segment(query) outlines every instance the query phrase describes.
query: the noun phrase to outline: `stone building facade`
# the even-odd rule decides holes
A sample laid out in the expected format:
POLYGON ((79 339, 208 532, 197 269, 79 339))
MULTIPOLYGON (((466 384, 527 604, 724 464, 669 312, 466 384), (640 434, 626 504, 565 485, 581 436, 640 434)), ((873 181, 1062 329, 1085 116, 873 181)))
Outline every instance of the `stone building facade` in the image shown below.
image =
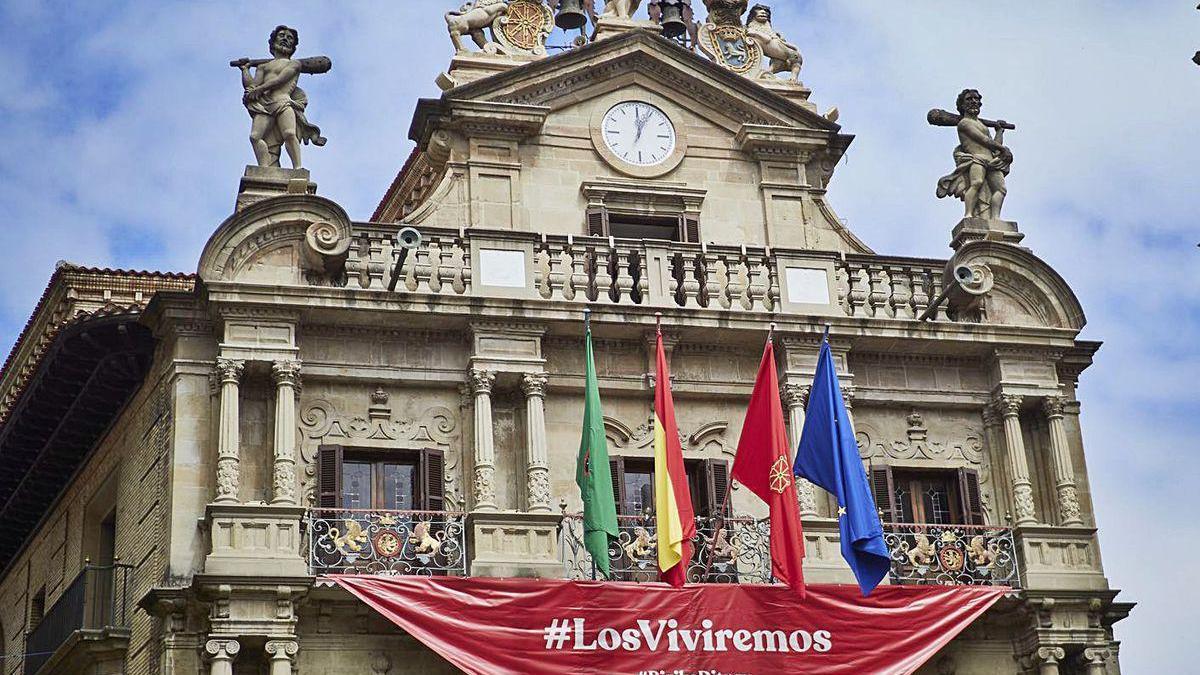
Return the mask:
MULTIPOLYGON (((653 329, 662 314, 681 435, 696 511, 708 518, 731 488, 736 533, 766 515, 762 504, 727 478, 767 325, 776 322, 782 387, 792 434, 798 433, 825 324, 894 556, 891 583, 1001 583, 1015 589, 925 667, 926 673, 1119 673, 1113 624, 1130 612, 1103 574, 1075 388, 1100 345, 1078 339, 1085 315, 1066 282, 1023 242, 1013 223, 966 221, 954 230, 952 259, 902 258, 875 253, 844 226, 826 199, 826 187, 852 138, 814 106, 800 82, 749 77, 659 36, 656 26, 610 20, 591 43, 555 56, 459 52, 441 78, 441 97, 419 101, 409 134, 417 146, 369 221, 356 221, 319 192, 305 170, 248 167, 231 216, 216 227, 192 275, 60 267, 0 376, 4 422, 0 436, 0 628, 6 673, 306 674, 451 672, 453 667, 320 575, 335 572, 585 578, 574 477, 583 402, 582 311, 589 308, 624 537, 636 536, 652 453, 653 329), (632 163, 604 137, 609 112, 629 101, 668 120, 675 140, 665 157, 632 163), (402 224, 422 235, 389 292, 402 224)), ((818 488, 799 486, 810 582, 853 582, 838 550, 836 508, 818 488)), ((737 579, 766 581, 767 571, 743 561, 737 579)), ((642 580, 635 560, 626 558, 621 578, 642 580)))

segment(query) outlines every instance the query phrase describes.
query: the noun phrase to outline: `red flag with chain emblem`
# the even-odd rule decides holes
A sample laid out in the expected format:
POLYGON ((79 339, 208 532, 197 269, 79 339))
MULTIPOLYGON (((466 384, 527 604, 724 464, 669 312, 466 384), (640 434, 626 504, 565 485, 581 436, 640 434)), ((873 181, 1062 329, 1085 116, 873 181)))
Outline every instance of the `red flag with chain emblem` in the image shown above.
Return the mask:
POLYGON ((791 468, 790 446, 785 429, 772 341, 768 338, 743 426, 731 475, 769 505, 770 512, 770 544, 773 575, 804 597, 803 566, 804 546, 795 485, 791 468))

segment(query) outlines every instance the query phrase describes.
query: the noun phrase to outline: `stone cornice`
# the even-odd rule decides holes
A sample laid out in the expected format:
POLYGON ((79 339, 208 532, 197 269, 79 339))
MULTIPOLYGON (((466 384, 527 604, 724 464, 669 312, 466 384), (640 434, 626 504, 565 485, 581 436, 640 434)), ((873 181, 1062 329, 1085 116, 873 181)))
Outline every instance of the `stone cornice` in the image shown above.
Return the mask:
POLYGON ((468 137, 477 136, 518 140, 538 133, 542 128, 550 111, 548 106, 517 103, 447 98, 439 100, 421 99, 408 136, 422 147, 427 146, 432 135, 439 129, 454 130, 468 137))

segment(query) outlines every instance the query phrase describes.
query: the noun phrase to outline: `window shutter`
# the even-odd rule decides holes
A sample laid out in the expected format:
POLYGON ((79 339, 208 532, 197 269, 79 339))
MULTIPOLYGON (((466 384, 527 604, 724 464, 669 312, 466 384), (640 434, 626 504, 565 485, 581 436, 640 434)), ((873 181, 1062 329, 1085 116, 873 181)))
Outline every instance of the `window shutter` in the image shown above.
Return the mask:
POLYGON ((586 214, 587 224, 587 234, 591 236, 604 237, 609 235, 609 223, 608 214, 606 208, 602 207, 588 207, 586 214))
POLYGON ((685 242, 692 243, 700 243, 700 231, 699 218, 695 215, 684 214, 680 216, 680 239, 685 242))
POLYGON ((340 507, 343 451, 343 447, 339 445, 321 445, 318 449, 317 463, 318 503, 318 508, 336 508, 340 507))
POLYGON ((961 468, 957 471, 960 483, 960 492, 962 499, 962 509, 967 524, 974 525, 984 525, 984 516, 981 499, 978 472, 972 469, 961 468))
POLYGON ((895 522, 896 516, 894 489, 894 484, 891 467, 872 467, 871 472, 871 486, 877 509, 882 512, 881 519, 884 523, 895 522))
POLYGON ((424 510, 435 511, 441 511, 445 509, 444 487, 444 457, 441 449, 424 449, 422 453, 421 470, 423 478, 422 483, 422 502, 424 510))
POLYGON ((723 515, 728 517, 732 510, 731 506, 724 503, 729 486, 729 466, 727 461, 721 460, 707 459, 705 463, 705 469, 707 488, 708 516, 723 515), (722 505, 726 507, 722 513, 722 505))
POLYGON ((623 458, 619 457, 611 457, 609 461, 614 500, 616 501, 617 511, 618 514, 625 515, 626 503, 625 495, 623 458))

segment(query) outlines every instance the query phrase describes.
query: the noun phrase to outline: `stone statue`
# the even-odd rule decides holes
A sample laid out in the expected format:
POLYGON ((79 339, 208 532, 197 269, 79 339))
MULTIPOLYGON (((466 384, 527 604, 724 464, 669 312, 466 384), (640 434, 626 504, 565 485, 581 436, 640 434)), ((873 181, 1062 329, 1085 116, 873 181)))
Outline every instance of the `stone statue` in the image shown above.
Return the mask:
POLYGON ((294 169, 301 169, 301 145, 311 143, 322 147, 326 142, 318 126, 310 124, 303 113, 308 103, 306 93, 297 85, 300 74, 321 74, 330 70, 331 62, 326 56, 296 60, 292 58, 298 44, 298 31, 282 24, 273 30, 269 39, 269 49, 273 58, 257 60, 244 58, 231 62, 231 66, 240 68, 244 90, 243 102, 252 119, 250 141, 259 167, 280 167, 281 147, 286 149, 294 169))
POLYGON ((706 23, 721 26, 743 26, 742 17, 746 12, 748 0, 703 0, 708 12, 706 23))
POLYGON ((764 72, 764 76, 771 76, 783 72, 790 72, 794 81, 798 81, 803 59, 797 46, 787 41, 782 34, 775 30, 771 24, 772 8, 759 4, 750 9, 747 27, 749 37, 759 43, 764 56, 770 60, 770 69, 764 72))
POLYGON ((1016 127, 1002 120, 995 121, 979 118, 983 98, 976 89, 966 89, 960 93, 956 101, 957 115, 940 110, 929 111, 928 123, 938 126, 957 126, 959 143, 953 154, 955 165, 954 171, 938 180, 936 195, 940 198, 952 195, 963 200, 967 218, 975 217, 998 221, 1007 191, 1005 177, 1009 173, 1013 158, 1010 149, 1003 144, 1004 131, 1016 127), (996 129, 994 139, 988 128, 996 129))
POLYGON ((600 17, 603 18, 632 19, 640 4, 640 0, 605 0, 604 7, 600 17))
POLYGON ((496 19, 506 14, 508 10, 508 0, 469 0, 458 9, 446 13, 444 18, 456 53, 463 53, 468 51, 462 43, 461 36, 469 35, 481 51, 495 54, 497 46, 486 39, 485 28, 492 26, 496 19))

